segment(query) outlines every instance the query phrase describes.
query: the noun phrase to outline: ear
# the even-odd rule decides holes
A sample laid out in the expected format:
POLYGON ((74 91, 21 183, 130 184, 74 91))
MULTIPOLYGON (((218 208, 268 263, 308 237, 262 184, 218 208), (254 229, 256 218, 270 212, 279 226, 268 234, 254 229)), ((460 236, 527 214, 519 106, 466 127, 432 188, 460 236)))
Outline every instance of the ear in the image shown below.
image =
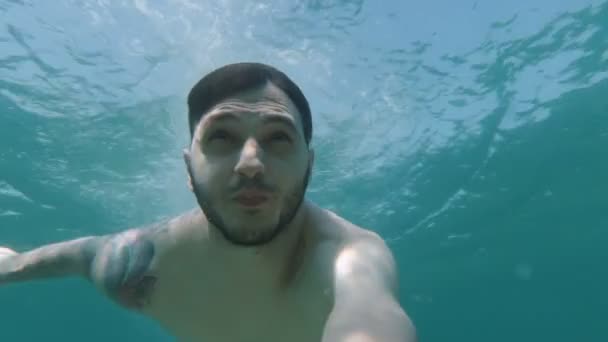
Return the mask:
POLYGON ((187 184, 190 191, 193 191, 193 187, 191 174, 190 169, 191 171, 191 158, 190 151, 187 149, 183 149, 183 156, 185 164, 186 164, 186 168, 188 180, 187 184))
POLYGON ((312 169, 314 165, 315 157, 315 153, 314 149, 310 148, 308 152, 308 161, 309 167, 312 171, 312 169))

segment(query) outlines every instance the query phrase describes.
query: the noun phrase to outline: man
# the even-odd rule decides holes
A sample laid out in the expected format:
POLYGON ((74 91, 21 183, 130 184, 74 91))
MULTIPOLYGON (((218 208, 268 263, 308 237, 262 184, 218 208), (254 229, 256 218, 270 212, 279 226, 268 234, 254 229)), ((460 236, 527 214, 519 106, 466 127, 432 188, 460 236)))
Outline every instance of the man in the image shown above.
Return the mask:
POLYGON ((88 279, 103 293, 120 305, 153 318, 181 341, 246 342, 396 342, 416 340, 413 324, 398 302, 396 266, 391 252, 379 236, 317 206, 304 198, 313 165, 314 153, 309 146, 312 134, 311 114, 307 100, 297 86, 283 73, 270 66, 256 63, 238 63, 219 68, 201 79, 193 88, 188 97, 191 144, 184 152, 189 185, 200 207, 167 221, 106 236, 93 236, 52 244, 19 254, 6 248, 0 250, 0 284, 51 277, 77 275, 88 279))

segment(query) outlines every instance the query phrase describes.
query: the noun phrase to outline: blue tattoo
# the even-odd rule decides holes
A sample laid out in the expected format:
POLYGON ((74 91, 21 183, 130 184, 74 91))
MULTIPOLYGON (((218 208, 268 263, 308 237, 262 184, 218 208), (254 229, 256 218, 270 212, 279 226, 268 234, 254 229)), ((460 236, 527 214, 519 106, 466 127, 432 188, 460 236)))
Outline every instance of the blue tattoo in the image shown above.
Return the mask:
POLYGON ((141 308, 148 300, 149 295, 156 281, 155 277, 147 274, 155 253, 154 244, 139 231, 135 230, 130 230, 112 237, 107 244, 97 256, 95 261, 98 265, 97 272, 97 279, 109 295, 123 305, 129 307, 141 308))

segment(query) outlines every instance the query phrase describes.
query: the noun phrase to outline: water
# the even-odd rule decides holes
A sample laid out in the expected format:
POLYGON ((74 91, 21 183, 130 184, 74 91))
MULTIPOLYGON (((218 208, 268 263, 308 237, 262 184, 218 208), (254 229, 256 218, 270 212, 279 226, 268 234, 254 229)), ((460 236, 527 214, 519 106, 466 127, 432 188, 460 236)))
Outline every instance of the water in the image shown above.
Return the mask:
MULTIPOLYGON (((0 0, 0 243, 21 250, 82 235, 114 232, 176 214, 195 204, 186 187, 181 150, 187 143, 185 95, 201 75, 223 64, 247 60, 266 62, 286 71, 304 90, 313 108, 317 161, 308 197, 355 222, 379 232, 389 243, 400 266, 401 302, 417 325, 421 341, 608 341, 608 278, 605 269, 608 215, 606 196, 608 189, 608 1, 439 1, 418 2, 345 0, 209 1, 38 1, 0 0)), ((85 283, 71 278, 10 286, 0 290, 0 341, 171 341, 170 337, 150 321, 116 308, 85 283)))

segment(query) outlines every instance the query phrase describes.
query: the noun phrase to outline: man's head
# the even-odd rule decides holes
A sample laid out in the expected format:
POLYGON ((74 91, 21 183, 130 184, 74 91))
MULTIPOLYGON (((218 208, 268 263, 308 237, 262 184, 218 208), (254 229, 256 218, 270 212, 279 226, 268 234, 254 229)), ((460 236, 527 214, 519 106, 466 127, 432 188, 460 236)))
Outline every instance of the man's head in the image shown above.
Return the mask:
POLYGON ((191 145, 184 155, 190 179, 190 184, 199 204, 212 225, 221 231, 226 239, 237 245, 259 245, 269 242, 291 222, 301 205, 307 187, 315 153, 309 149, 312 132, 311 116, 308 102, 298 87, 283 73, 269 66, 255 63, 240 63, 225 66, 214 71, 202 78, 192 89, 188 98, 191 145))

